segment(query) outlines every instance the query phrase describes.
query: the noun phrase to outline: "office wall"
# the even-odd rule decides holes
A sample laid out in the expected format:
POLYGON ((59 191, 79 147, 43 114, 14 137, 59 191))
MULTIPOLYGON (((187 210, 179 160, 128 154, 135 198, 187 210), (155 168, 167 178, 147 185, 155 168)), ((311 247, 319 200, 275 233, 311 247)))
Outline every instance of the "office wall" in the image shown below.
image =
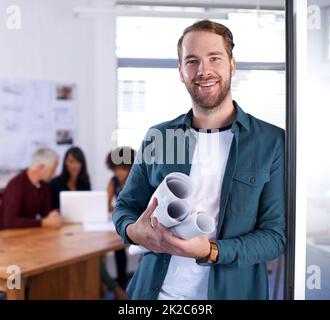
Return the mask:
POLYGON ((109 175, 104 164, 105 155, 111 147, 110 135, 115 126, 115 106, 116 92, 114 36, 113 22, 107 18, 105 21, 86 18, 76 18, 73 14, 73 8, 79 6, 88 6, 91 2, 87 0, 18 0, 14 2, 4 0, 0 1, 0 76, 51 80, 63 82, 72 82, 78 85, 77 142, 86 153, 93 186, 96 190, 105 188, 109 175), (18 5, 21 9, 22 27, 18 30, 10 30, 6 28, 7 7, 13 4, 18 5))

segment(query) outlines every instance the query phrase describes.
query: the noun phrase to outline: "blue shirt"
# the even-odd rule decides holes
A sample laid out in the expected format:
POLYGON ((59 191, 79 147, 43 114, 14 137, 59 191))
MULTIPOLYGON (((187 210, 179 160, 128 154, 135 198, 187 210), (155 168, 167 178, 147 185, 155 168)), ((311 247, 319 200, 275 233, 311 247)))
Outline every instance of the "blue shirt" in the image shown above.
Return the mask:
MULTIPOLYGON (((285 135, 284 130, 256 118, 244 112, 235 101, 236 117, 231 129, 234 135, 222 186, 217 233, 218 259, 216 263, 204 263, 211 267, 208 283, 208 299, 268 299, 268 279, 266 262, 274 259, 283 253, 285 246, 285 189, 284 185, 285 157, 285 135)), ((117 231, 126 243, 130 241, 125 233, 127 225, 135 222, 147 206, 151 196, 166 175, 172 172, 182 172, 189 175, 191 167, 191 159, 194 149, 194 133, 192 129, 192 109, 188 113, 173 120, 155 126, 149 129, 136 158, 140 160, 134 163, 124 188, 119 196, 113 218, 117 231), (166 129, 181 130, 186 134, 185 139, 176 142, 173 155, 169 155, 166 146, 172 134, 166 134, 166 129), (173 164, 165 164, 142 157, 152 147, 159 151, 157 157, 169 158, 174 157, 173 164), (156 128, 163 138, 163 143, 159 146, 159 139, 154 139, 156 128)), ((130 299, 156 299, 165 277, 171 256, 165 253, 159 254, 149 252, 144 254, 136 271, 128 287, 128 295, 130 299)), ((154 153, 149 157, 155 157, 154 153)))

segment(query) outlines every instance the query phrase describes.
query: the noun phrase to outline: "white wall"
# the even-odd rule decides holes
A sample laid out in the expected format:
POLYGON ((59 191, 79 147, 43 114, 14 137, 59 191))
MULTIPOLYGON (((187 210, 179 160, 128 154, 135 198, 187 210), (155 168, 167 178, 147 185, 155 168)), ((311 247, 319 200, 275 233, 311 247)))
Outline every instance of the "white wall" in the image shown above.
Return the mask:
POLYGON ((14 2, 6 0, 0 0, 0 76, 39 79, 76 83, 78 87, 78 99, 77 144, 82 147, 85 152, 94 189, 105 189, 109 176, 104 163, 106 154, 112 146, 110 140, 110 135, 115 127, 116 115, 115 111, 116 95, 116 78, 114 28, 114 19, 101 20, 77 18, 73 14, 73 8, 79 6, 88 6, 92 1, 84 0, 18 0, 14 2), (6 28, 6 8, 13 3, 21 8, 22 20, 22 28, 18 30, 10 30, 6 28))
POLYGON ((116 142, 114 133, 117 126, 117 67, 115 35, 115 17, 110 16, 106 18, 95 18, 95 38, 94 45, 95 51, 94 62, 95 74, 94 72, 95 93, 94 116, 94 128, 95 140, 94 161, 95 187, 101 189, 107 185, 109 178, 109 174, 105 166, 105 158, 108 152, 114 147, 116 142))

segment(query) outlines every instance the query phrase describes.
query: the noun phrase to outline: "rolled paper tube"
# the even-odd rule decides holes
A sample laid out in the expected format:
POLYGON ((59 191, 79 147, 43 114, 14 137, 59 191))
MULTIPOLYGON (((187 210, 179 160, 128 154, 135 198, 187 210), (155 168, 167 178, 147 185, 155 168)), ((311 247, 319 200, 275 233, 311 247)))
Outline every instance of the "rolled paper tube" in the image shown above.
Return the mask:
POLYGON ((150 251, 150 250, 147 249, 142 246, 136 245, 130 245, 129 250, 129 254, 133 256, 136 255, 143 254, 150 251))
POLYGON ((176 197, 180 199, 185 199, 189 198, 192 192, 192 188, 191 181, 189 177, 185 175, 174 175, 174 173, 171 177, 171 175, 166 177, 165 179, 168 190, 176 197))
POLYGON ((156 190, 152 196, 151 200, 156 197, 158 201, 158 205, 155 210, 154 215, 158 220, 161 223, 168 228, 172 227, 184 220, 191 212, 188 200, 191 195, 193 190, 191 178, 183 173, 175 172, 166 176, 156 190))
MULTIPOLYGON (((170 230, 174 235, 184 239, 190 239, 196 237, 203 236, 203 235, 207 236, 214 232, 215 228, 215 222, 213 218, 203 212, 199 212, 190 216, 183 221, 174 227, 170 228, 170 230)), ((142 246, 131 245, 128 252, 132 255, 142 254, 150 251, 142 246)))
POLYGON ((152 196, 150 200, 156 196, 161 202, 163 199, 168 199, 171 201, 181 199, 188 199, 191 195, 193 190, 192 183, 190 177, 182 173, 175 172, 170 174, 165 177, 156 190, 152 196))
POLYGON ((187 201, 183 200, 175 200, 168 203, 162 203, 156 207, 155 211, 154 212, 154 217, 156 217, 159 223, 160 223, 165 226, 165 227, 170 228, 177 225, 186 219, 190 214, 192 210, 191 209, 187 201))
MULTIPOLYGON (((184 221, 192 212, 188 200, 192 193, 193 189, 192 182, 189 176, 179 172, 175 172, 169 174, 165 177, 152 196, 149 203, 150 204, 151 200, 156 197, 158 201, 158 204, 153 214, 161 224, 168 228, 170 228, 184 221)), ((149 251, 141 246, 131 246, 129 250, 129 254, 139 254, 149 251)))
MULTIPOLYGON (((191 214, 191 210, 188 204, 185 200, 176 200, 168 204, 166 208, 158 205, 155 210, 154 215, 157 219, 159 223, 160 223, 167 227, 177 225, 181 223, 191 214)), ((128 252, 132 255, 142 254, 149 251, 149 250, 143 247, 144 246, 131 245, 128 252)))
POLYGON ((181 223, 170 229, 174 235, 184 239, 190 239, 196 237, 203 236, 203 235, 207 236, 214 232, 215 228, 215 222, 213 218, 203 212, 198 212, 198 213, 191 215, 181 223))

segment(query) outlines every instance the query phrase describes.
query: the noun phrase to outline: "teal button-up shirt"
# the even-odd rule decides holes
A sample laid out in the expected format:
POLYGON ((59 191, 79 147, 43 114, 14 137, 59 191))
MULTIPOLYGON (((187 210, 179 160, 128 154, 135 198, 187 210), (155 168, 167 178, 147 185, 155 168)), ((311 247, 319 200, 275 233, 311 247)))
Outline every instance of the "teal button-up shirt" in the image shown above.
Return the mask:
MULTIPOLYGON (((256 118, 246 113, 234 102, 236 117, 232 125, 233 139, 223 181, 220 203, 219 218, 216 241, 219 249, 218 262, 206 265, 211 266, 208 283, 208 296, 209 300, 238 299, 268 299, 268 280, 266 262, 274 259, 283 253, 285 246, 285 193, 284 189, 285 147, 284 130, 256 118)), ((126 244, 130 241, 125 233, 127 225, 135 222, 146 208, 153 193, 166 175, 172 172, 183 172, 189 176, 196 138, 192 127, 192 109, 188 113, 170 121, 152 127, 148 132, 142 144, 123 190, 119 195, 113 218, 117 230, 126 244), (176 139, 180 134, 184 134, 184 139, 176 139)), ((167 254, 148 253, 144 254, 128 287, 128 295, 130 299, 156 299, 165 277, 171 256, 167 254)))

